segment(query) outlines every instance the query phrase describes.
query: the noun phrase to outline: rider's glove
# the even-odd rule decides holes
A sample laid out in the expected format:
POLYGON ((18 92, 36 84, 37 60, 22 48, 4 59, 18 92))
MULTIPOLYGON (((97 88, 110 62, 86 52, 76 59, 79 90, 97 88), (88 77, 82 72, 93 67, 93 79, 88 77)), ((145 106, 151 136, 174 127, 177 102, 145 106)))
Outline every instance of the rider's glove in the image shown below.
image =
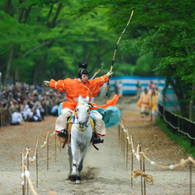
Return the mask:
POLYGON ((112 76, 113 72, 108 72, 107 75, 108 79, 109 78, 112 76))
POLYGON ((48 86, 50 85, 50 81, 44 81, 44 83, 47 87, 48 86))
POLYGON ((88 103, 89 107, 92 108, 94 106, 90 103, 88 103))

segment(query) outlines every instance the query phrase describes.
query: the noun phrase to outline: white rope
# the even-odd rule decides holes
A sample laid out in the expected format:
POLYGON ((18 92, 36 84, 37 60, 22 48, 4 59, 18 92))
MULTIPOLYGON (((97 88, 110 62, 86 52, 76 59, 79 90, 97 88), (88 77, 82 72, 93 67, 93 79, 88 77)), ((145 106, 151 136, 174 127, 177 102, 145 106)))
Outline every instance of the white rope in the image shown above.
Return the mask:
MULTIPOLYGON (((179 166, 183 166, 189 162, 193 162, 191 163, 195 164, 195 160, 191 157, 188 157, 186 160, 182 159, 181 159, 179 164, 177 164, 173 165, 173 164, 166 166, 158 164, 147 157, 145 153, 142 151, 143 152, 139 152, 139 148, 140 146, 138 143, 137 150, 136 152, 134 148, 133 138, 131 135, 131 141, 128 142, 132 149, 131 151, 133 156, 135 156, 138 161, 140 161, 141 157, 141 156, 145 157, 145 159, 149 161, 151 164, 152 165, 162 168, 164 168, 172 170, 177 167, 179 166)), ((122 131, 127 133, 126 139, 129 140, 129 135, 128 131, 124 126, 124 124, 122 120, 119 124, 122 130, 122 131)))

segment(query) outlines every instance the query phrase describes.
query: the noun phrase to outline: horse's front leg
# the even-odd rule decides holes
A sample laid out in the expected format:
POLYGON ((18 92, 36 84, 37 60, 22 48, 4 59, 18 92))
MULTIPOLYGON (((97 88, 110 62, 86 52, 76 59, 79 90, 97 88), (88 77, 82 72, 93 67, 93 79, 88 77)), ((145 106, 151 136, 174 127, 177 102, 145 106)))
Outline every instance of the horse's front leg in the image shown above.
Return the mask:
POLYGON ((72 170, 71 174, 72 176, 76 176, 77 174, 77 143, 76 143, 72 141, 71 140, 71 145, 72 159, 72 170))
POLYGON ((84 146, 84 147, 80 149, 80 155, 78 163, 78 170, 76 179, 76 183, 80 183, 81 177, 80 178, 80 173, 83 168, 83 164, 84 158, 86 154, 88 149, 88 145, 86 146, 84 146))
POLYGON ((71 146, 69 144, 68 149, 69 163, 70 169, 69 176, 71 174, 72 170, 72 155, 71 146))

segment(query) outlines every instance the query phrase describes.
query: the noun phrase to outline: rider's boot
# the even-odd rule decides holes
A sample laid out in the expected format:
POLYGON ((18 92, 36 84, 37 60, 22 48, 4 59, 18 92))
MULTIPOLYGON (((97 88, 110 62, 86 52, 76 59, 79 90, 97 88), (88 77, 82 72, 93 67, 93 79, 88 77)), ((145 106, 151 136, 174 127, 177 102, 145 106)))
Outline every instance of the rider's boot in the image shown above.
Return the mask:
POLYGON ((65 129, 63 129, 56 135, 63 138, 66 138, 67 134, 67 130, 65 129))
POLYGON ((97 132, 94 132, 93 144, 103 143, 105 141, 103 139, 99 139, 101 138, 95 133, 97 132))

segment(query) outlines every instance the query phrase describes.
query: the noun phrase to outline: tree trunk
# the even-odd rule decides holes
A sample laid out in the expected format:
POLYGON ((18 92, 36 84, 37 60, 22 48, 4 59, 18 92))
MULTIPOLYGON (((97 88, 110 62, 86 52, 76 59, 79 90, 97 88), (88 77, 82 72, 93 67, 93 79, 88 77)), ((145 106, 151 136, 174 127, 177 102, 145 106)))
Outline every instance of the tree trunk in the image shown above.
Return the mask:
POLYGON ((33 84, 36 85, 37 85, 37 80, 39 69, 39 65, 37 64, 36 63, 33 77, 33 84))
POLYGON ((193 77, 192 86, 192 93, 191 100, 189 104, 189 119, 193 121, 194 119, 194 112, 193 108, 194 104, 195 90, 195 77, 193 77))
POLYGON ((182 85, 182 83, 176 81, 178 81, 177 79, 174 83, 173 80, 170 80, 170 83, 174 91, 179 102, 180 108, 180 109, 182 116, 187 117, 188 117, 189 112, 188 111, 189 106, 188 106, 187 102, 184 101, 185 99, 184 93, 182 85))
POLYGON ((20 79, 20 68, 17 67, 15 71, 15 81, 19 81, 20 79))
POLYGON ((13 8, 12 0, 7 0, 7 2, 4 10, 5 12, 6 13, 10 15, 11 16, 13 16, 14 15, 13 8))
POLYGON ((62 3, 59 3, 58 6, 56 13, 51 24, 51 28, 54 28, 56 26, 56 22, 62 8, 62 3))
POLYGON ((26 23, 28 18, 31 11, 32 6, 31 4, 27 10, 26 9, 24 15, 24 19, 23 23, 26 23))
POLYGON ((12 47, 9 54, 9 58, 8 59, 6 72, 5 77, 5 82, 6 80, 6 79, 11 77, 11 67, 13 60, 15 51, 15 47, 13 45, 12 47))
POLYGON ((47 55, 45 55, 44 54, 43 59, 41 62, 36 62, 36 63, 33 76, 33 84, 37 85, 42 83, 43 79, 45 78, 46 66, 47 55), (40 63, 43 65, 41 67, 39 64, 40 63))

